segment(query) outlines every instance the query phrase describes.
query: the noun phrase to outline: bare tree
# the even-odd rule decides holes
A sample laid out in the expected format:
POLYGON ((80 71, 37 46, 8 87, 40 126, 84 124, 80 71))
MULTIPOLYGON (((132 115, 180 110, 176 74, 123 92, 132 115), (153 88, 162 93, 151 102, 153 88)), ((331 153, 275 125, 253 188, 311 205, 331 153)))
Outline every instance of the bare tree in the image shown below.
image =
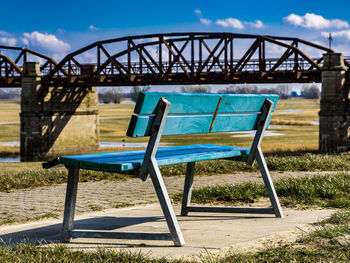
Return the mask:
POLYGON ((150 90, 150 87, 148 86, 141 86, 143 87, 137 86, 133 86, 131 91, 130 92, 130 96, 131 100, 136 102, 139 94, 141 92, 146 92, 150 90))
POLYGON ((123 96, 123 93, 121 88, 119 87, 112 87, 112 101, 115 103, 120 103, 123 96))
POLYGON ((319 99, 320 97, 320 90, 318 86, 313 84, 314 85, 309 86, 307 85, 303 85, 303 88, 301 93, 302 97, 306 98, 307 99, 319 99))
POLYGON ((290 88, 288 84, 281 84, 277 86, 276 89, 281 99, 288 99, 290 96, 290 88))
POLYGON ((99 94, 99 100, 106 104, 113 103, 120 103, 123 96, 122 89, 119 87, 113 87, 109 88, 103 88, 99 94))
POLYGON ((1 88, 0 91, 0 99, 7 99, 16 100, 20 100, 21 94, 21 90, 17 88, 9 89, 11 88, 1 88))
POLYGON ((235 94, 255 94, 259 93, 258 89, 256 85, 241 85, 243 86, 235 85, 231 85, 223 89, 218 91, 218 93, 235 94))
POLYGON ((201 86, 197 85, 199 86, 184 86, 181 88, 181 92, 186 93, 209 93, 211 92, 210 87, 205 86, 201 86))

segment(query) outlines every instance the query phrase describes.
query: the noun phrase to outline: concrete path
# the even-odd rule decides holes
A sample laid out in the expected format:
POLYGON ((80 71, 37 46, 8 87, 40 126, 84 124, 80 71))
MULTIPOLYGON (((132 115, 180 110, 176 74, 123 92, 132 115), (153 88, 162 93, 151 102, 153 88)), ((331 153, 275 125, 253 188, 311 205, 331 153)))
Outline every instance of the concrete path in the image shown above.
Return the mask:
MULTIPOLYGON (((192 213, 187 217, 177 216, 186 242, 184 247, 174 247, 172 242, 166 241, 111 240, 95 239, 74 239, 67 246, 73 249, 84 249, 89 250, 101 247, 148 253, 154 257, 169 257, 173 258, 184 257, 189 257, 203 253, 209 252, 213 254, 219 254, 227 252, 244 252, 253 250, 267 245, 272 246, 282 240, 293 241, 300 233, 300 229, 307 229, 308 224, 329 216, 333 210, 297 210, 285 209, 286 217, 281 219, 268 215, 225 214, 192 213)), ((129 231, 168 232, 159 204, 150 204, 152 205, 138 206, 127 208, 111 209, 77 216, 76 229, 91 229, 129 231)), ((34 222, 26 224, 0 227, 0 237, 7 243, 13 243, 25 240, 40 242, 58 242, 61 225, 61 220, 46 220, 38 222, 34 222)), ((179 215, 180 208, 176 206, 175 211, 179 215)))
MULTIPOLYGON (((79 183, 78 189, 77 208, 77 214, 133 205, 146 204, 157 202, 157 198, 151 180, 144 182, 136 178, 123 181, 107 181, 79 183)), ((66 184, 56 185, 31 189, 18 190, 10 193, 0 192, 0 225, 9 222, 18 222, 30 219, 37 219, 51 217, 61 218, 63 214, 63 210, 65 197, 66 184)), ((239 184, 245 182, 262 182, 262 178, 256 173, 238 173, 228 175, 194 176, 194 188, 212 185, 233 184, 239 184)), ((164 177, 164 180, 170 195, 177 193, 182 192, 184 181, 184 176, 164 177)), ((310 172, 287 172, 283 173, 273 172, 272 175, 273 180, 289 177, 310 176, 320 173, 310 172)))

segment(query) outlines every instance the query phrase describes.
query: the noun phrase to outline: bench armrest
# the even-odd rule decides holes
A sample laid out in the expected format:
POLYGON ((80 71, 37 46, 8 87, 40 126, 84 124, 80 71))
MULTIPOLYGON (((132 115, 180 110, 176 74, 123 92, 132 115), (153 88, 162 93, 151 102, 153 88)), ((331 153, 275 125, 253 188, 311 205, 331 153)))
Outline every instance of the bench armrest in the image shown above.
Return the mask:
POLYGON ((55 159, 42 163, 42 167, 45 169, 47 169, 51 168, 60 164, 59 159, 60 158, 55 158, 55 159))

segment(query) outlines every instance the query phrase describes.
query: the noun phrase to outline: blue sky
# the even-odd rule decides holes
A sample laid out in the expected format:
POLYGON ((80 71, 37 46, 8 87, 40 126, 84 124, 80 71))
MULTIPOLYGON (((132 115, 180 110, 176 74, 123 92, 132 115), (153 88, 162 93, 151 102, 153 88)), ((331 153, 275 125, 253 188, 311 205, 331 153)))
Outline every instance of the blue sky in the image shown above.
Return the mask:
POLYGON ((2 1, 1 6, 0 39, 0 45, 25 46, 54 57, 59 61, 64 55, 95 41, 129 35, 155 33, 197 31, 205 32, 206 31, 277 35, 298 37, 311 41, 326 45, 328 32, 333 32, 333 48, 350 56, 350 0, 342 0, 333 2, 327 1, 301 1, 297 0, 291 1, 223 1, 219 0, 213 1, 202 0, 198 1, 183 0, 171 1, 113 1, 109 0, 97 1, 93 0, 79 1, 34 1, 2 1))

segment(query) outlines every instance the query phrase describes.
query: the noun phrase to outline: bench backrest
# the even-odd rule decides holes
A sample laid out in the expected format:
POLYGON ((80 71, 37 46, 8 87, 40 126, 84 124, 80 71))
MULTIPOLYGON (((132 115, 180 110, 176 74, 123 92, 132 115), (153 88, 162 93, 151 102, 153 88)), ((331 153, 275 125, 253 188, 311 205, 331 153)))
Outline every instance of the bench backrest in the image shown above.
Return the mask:
POLYGON ((160 98, 165 98, 171 103, 169 113, 162 135, 173 135, 203 133, 209 133, 241 131, 255 130, 257 126, 257 121, 261 113, 264 102, 268 97, 274 104, 273 111, 275 107, 278 99, 278 95, 264 94, 205 94, 183 93, 146 93, 140 93, 134 111, 135 115, 132 116, 127 133, 128 136, 135 137, 149 136, 157 107, 158 102, 160 98))

